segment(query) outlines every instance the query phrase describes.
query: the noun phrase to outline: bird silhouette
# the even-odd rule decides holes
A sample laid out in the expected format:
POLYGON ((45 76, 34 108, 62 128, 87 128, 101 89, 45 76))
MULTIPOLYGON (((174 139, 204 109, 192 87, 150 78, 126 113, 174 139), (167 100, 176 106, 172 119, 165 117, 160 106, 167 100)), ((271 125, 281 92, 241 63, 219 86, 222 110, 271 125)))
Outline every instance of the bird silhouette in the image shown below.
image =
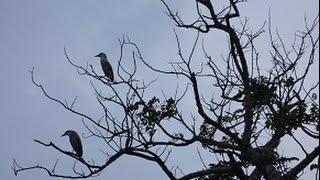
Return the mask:
POLYGON ((83 154, 83 150, 81 140, 79 136, 76 131, 71 130, 67 130, 62 136, 69 136, 69 140, 72 147, 76 153, 78 157, 82 157, 83 154))
POLYGON ((114 81, 114 78, 113 71, 112 67, 107 58, 106 54, 101 52, 102 53, 100 53, 94 57, 100 57, 100 61, 102 69, 106 77, 112 82, 114 81))

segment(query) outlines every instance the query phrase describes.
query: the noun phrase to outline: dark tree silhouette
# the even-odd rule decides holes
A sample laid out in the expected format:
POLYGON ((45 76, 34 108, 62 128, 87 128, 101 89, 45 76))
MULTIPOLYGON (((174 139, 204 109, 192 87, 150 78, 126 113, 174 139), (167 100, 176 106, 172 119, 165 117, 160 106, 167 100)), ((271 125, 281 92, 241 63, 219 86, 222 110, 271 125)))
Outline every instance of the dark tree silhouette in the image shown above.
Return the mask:
POLYGON ((14 160, 12 168, 16 174, 26 170, 39 169, 46 171, 51 176, 69 178, 87 178, 98 174, 123 155, 135 156, 156 163, 169 179, 175 180, 196 179, 202 180, 209 179, 296 179, 308 168, 315 171, 318 179, 319 169, 319 144, 314 144, 311 151, 306 150, 302 141, 297 138, 297 132, 306 139, 319 140, 319 105, 316 92, 319 82, 311 85, 306 83, 310 69, 314 63, 320 38, 317 33, 319 15, 309 24, 305 20, 305 30, 296 32, 293 44, 286 45, 278 33, 272 34, 271 19, 256 32, 252 33, 247 26, 247 21, 240 23, 239 4, 245 0, 233 0, 225 1, 225 6, 218 10, 211 0, 195 0, 197 17, 189 24, 163 0, 162 1, 168 15, 178 28, 192 29, 198 33, 189 53, 184 53, 177 33, 176 38, 179 60, 170 63, 172 69, 160 69, 149 63, 143 56, 138 46, 127 37, 119 39, 120 55, 115 73, 116 81, 110 82, 98 75, 92 65, 80 66, 72 61, 65 50, 66 59, 82 75, 92 78, 91 85, 104 114, 103 118, 96 119, 74 108, 75 100, 69 104, 48 94, 45 88, 34 79, 33 69, 31 73, 32 81, 48 99, 59 104, 68 111, 79 116, 91 137, 103 140, 108 153, 104 153, 108 160, 101 164, 95 163, 63 150, 51 142, 47 143, 37 140, 36 142, 58 151, 84 165, 86 171, 80 172, 74 167, 70 170, 70 174, 60 174, 55 171, 58 161, 53 168, 37 165, 23 168, 14 160), (198 146, 198 155, 204 165, 194 172, 177 173, 167 161, 175 149, 187 147, 192 145, 198 146), (144 66, 156 73, 174 78, 178 77, 185 81, 178 82, 176 93, 169 95, 165 94, 166 89, 160 89, 165 93, 157 92, 151 98, 145 94, 150 92, 150 85, 158 82, 136 78, 138 66, 144 66), (227 53, 219 58, 212 57, 203 40, 201 48, 197 48, 201 34, 214 33, 218 31, 223 32, 227 37, 227 53), (270 56, 261 58, 255 45, 256 40, 265 31, 270 39, 270 56), (297 143, 295 151, 303 151, 304 157, 292 157, 278 150, 279 145, 289 138, 297 143), (123 57, 126 49, 132 50, 132 67, 124 66, 123 57), (194 103, 196 108, 193 112, 185 111, 180 102, 186 99, 194 103), (209 163, 204 161, 200 152, 205 151, 218 159, 209 163), (109 106, 118 108, 122 115, 114 116, 115 112, 110 112, 109 106), (108 90, 104 93, 94 84, 98 82, 103 84, 108 90), (261 68, 261 62, 271 64, 271 69, 261 68), (195 58, 195 52, 203 54, 202 58, 195 58), (196 70, 192 64, 196 64, 202 69, 196 70))

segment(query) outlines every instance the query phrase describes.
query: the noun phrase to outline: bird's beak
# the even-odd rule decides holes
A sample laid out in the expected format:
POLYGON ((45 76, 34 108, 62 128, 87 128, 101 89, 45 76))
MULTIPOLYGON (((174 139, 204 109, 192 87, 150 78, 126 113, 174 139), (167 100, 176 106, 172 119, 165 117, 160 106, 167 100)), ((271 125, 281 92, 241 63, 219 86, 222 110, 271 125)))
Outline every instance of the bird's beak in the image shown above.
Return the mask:
POLYGON ((64 134, 62 135, 60 136, 62 137, 66 135, 64 134))
POLYGON ((95 57, 99 57, 99 55, 95 55, 97 56, 93 56, 95 57))

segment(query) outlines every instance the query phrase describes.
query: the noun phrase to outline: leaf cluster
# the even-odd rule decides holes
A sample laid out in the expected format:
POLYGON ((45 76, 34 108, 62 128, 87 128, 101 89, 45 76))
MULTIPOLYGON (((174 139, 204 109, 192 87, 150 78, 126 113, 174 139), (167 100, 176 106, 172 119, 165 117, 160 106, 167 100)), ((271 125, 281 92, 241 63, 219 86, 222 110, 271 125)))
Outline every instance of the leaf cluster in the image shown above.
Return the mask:
POLYGON ((155 97, 151 98, 148 102, 139 101, 128 107, 128 111, 130 111, 134 113, 140 120, 140 125, 144 128, 146 132, 149 132, 151 136, 155 131, 155 125, 165 119, 169 119, 177 115, 177 110, 175 101, 172 97, 163 102, 160 102, 159 98, 155 97))

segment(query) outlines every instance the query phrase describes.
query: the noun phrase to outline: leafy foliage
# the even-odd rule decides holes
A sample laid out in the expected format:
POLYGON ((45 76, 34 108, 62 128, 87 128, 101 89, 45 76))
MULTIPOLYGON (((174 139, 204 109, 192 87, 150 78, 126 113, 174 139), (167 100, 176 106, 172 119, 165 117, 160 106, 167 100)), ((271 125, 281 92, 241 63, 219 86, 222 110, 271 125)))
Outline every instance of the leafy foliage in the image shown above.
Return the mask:
POLYGON ((155 126, 163 120, 173 118, 176 114, 177 116, 177 111, 174 99, 172 98, 167 99, 165 102, 160 103, 159 99, 155 97, 152 97, 147 103, 140 101, 139 101, 128 107, 128 111, 135 113, 137 117, 140 121, 141 128, 145 129, 145 131, 149 133, 150 137, 151 135, 152 137, 156 130, 155 126))

